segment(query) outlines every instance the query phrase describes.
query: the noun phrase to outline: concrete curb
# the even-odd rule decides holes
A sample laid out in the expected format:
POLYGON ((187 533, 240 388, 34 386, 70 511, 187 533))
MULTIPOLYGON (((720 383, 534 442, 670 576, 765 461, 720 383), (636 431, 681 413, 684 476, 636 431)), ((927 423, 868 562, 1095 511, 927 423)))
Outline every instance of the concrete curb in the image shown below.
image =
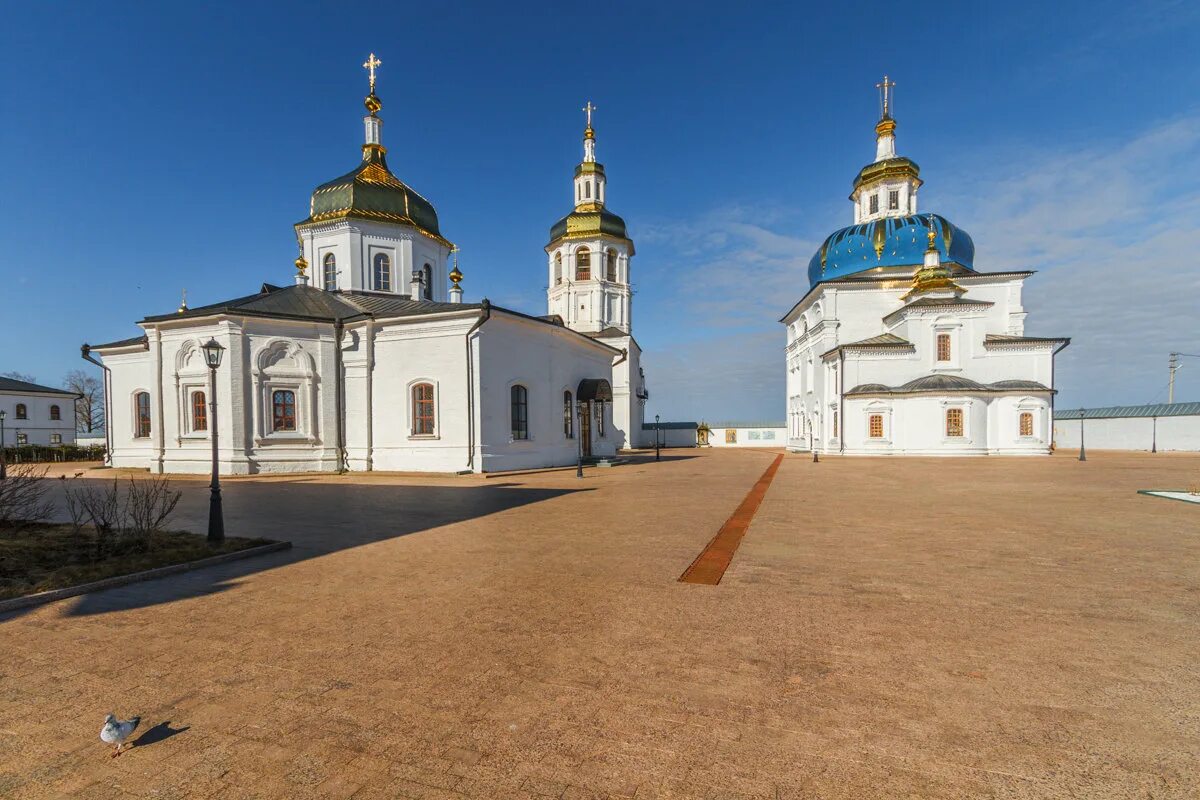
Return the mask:
POLYGON ((105 589, 117 587, 170 575, 266 554, 292 548, 292 542, 284 541, 254 547, 201 559, 108 578, 81 585, 46 591, 0 601, 0 613, 44 604, 105 589))

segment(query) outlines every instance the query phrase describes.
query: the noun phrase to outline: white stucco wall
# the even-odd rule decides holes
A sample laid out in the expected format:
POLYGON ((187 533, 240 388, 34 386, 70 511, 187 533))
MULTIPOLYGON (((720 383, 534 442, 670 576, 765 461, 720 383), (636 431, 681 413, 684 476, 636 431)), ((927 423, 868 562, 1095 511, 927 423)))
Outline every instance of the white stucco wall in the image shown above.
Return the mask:
MULTIPOLYGON (((1136 450, 1149 451, 1155 443, 1157 451, 1200 451, 1200 415, 1161 417, 1156 420, 1150 417, 1135 417, 1088 419, 1084 420, 1084 441, 1087 449, 1136 450)), ((1056 419, 1054 425, 1056 447, 1060 450, 1078 449, 1080 442, 1080 423, 1078 419, 1056 419)))

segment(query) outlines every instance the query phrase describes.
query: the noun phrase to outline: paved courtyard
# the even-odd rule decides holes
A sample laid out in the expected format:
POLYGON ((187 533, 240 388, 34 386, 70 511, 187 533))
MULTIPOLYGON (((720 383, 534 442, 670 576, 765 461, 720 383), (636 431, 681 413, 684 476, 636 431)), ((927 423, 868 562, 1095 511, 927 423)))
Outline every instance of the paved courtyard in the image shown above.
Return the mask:
MULTIPOLYGON (((228 532, 293 540, 292 551, 104 592, 0 617, 0 797, 394 798, 623 797, 749 798, 1194 798, 1200 790, 1200 507, 1136 494, 1144 488, 1187 488, 1200 484, 1200 457, 1169 454, 974 460, 785 458, 719 586, 679 583, 678 578, 742 501, 776 454, 746 451, 670 451, 666 460, 602 469, 502 477, 421 478, 377 475, 229 481, 225 488, 228 532), (143 718, 139 746, 112 760, 96 735, 107 711, 143 718)), ((188 479, 179 526, 203 531, 207 491, 188 479)))

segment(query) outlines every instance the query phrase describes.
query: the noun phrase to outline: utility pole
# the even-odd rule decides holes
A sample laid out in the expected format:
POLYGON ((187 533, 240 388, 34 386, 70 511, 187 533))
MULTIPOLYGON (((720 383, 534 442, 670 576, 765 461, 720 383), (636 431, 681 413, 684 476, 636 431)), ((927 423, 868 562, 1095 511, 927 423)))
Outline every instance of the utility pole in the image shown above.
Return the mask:
POLYGON ((1174 392, 1175 375, 1179 367, 1179 353, 1173 352, 1169 354, 1169 376, 1168 405, 1174 402, 1173 398, 1174 392))
POLYGON ((1174 391, 1175 377, 1177 372, 1183 365, 1180 360, 1183 358, 1200 358, 1200 354, 1192 354, 1177 352, 1173 352, 1169 354, 1169 376, 1168 399, 1169 404, 1174 402, 1174 391))

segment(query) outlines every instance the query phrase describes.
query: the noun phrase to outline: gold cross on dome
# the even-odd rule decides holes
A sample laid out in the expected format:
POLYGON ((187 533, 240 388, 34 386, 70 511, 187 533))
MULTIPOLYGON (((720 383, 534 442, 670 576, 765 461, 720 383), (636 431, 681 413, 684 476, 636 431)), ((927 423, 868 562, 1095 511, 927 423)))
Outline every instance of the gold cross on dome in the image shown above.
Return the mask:
POLYGON ((888 76, 885 75, 882 82, 876 84, 876 88, 880 89, 881 95, 881 110, 883 118, 889 116, 893 93, 889 90, 893 89, 897 84, 894 82, 890 82, 888 76))
POLYGON ((591 128, 592 120, 592 112, 598 109, 590 101, 588 101, 586 105, 581 110, 585 110, 587 121, 587 126, 591 128))
POLYGON ((369 71, 370 91, 374 93, 376 78, 376 68, 380 66, 382 62, 376 58, 374 53, 371 53, 367 61, 362 66, 369 71))

